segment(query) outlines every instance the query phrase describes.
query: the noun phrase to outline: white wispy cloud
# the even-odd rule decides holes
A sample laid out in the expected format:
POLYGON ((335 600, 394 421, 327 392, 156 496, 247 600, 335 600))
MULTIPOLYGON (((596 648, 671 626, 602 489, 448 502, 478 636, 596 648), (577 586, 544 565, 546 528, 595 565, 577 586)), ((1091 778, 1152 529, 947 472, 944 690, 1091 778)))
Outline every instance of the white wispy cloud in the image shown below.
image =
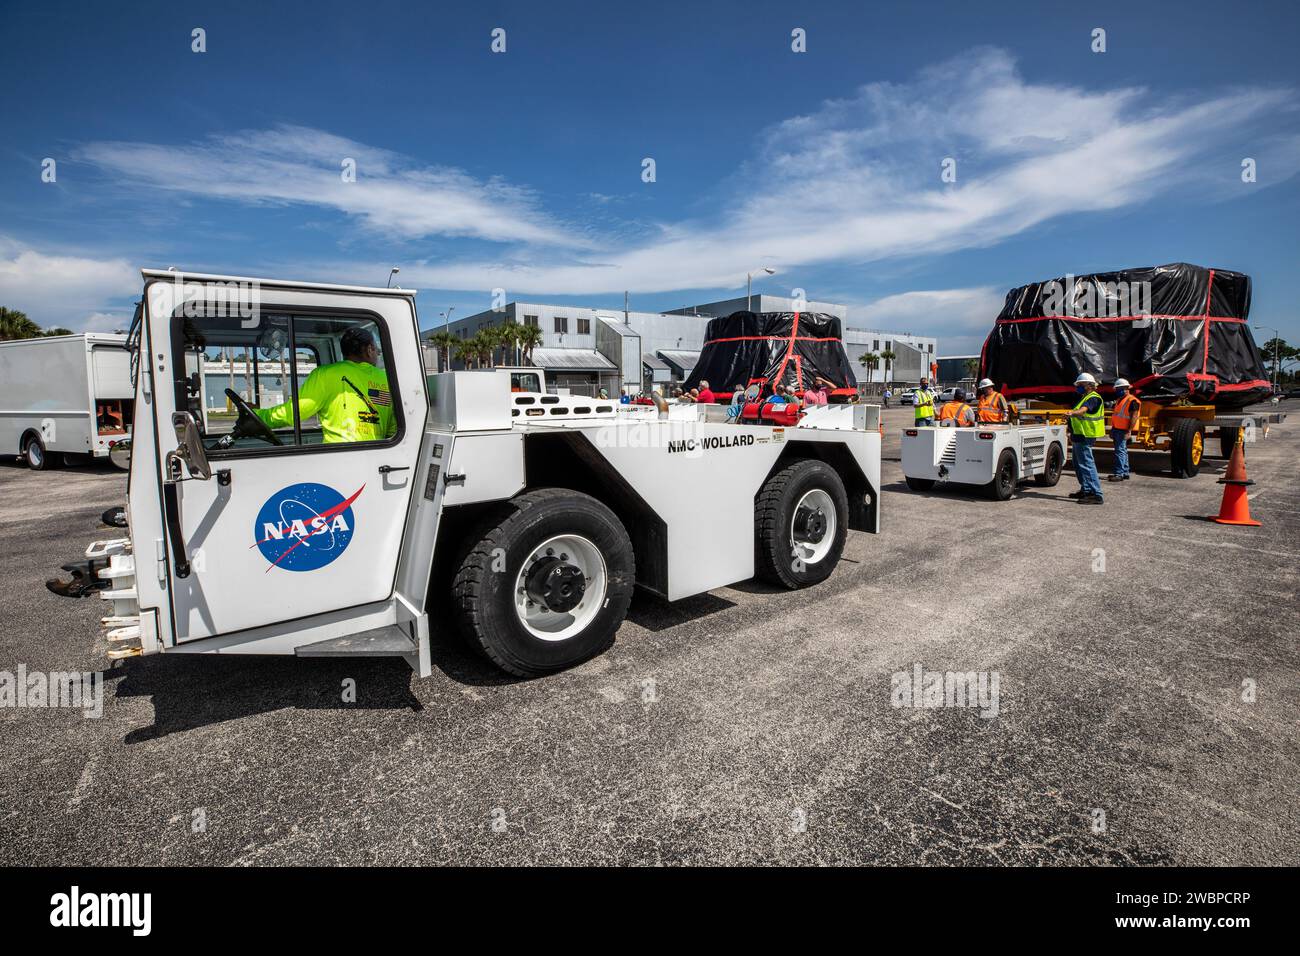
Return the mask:
POLYGON ((140 272, 124 258, 103 259, 70 254, 52 254, 29 248, 11 239, 0 237, 0 305, 26 312, 41 327, 66 327, 76 331, 103 331, 123 327, 130 319, 129 310, 110 308, 113 300, 140 292, 140 272))
POLYGON ((940 338, 944 354, 977 354, 1003 304, 1007 290, 992 286, 974 287, 913 291, 887 296, 865 304, 848 306, 848 325, 852 327, 908 332, 920 335, 932 335, 940 338))
POLYGON ((501 242, 522 242, 561 247, 584 247, 587 242, 581 232, 558 223, 542 213, 529 190, 494 179, 482 181, 452 167, 421 165, 404 156, 315 129, 285 125, 266 130, 248 130, 215 136, 194 145, 166 145, 116 141, 88 143, 76 155, 124 182, 191 196, 253 204, 296 204, 329 208, 342 212, 377 233, 405 239, 436 236, 465 237, 501 242), (355 160, 356 181, 345 182, 342 175, 344 160, 355 160))
POLYGON ((552 256, 536 249, 495 259, 416 265, 405 277, 424 285, 463 289, 505 287, 509 292, 590 294, 628 289, 637 292, 733 287, 755 262, 776 262, 783 272, 830 263, 865 263, 890 258, 930 255, 995 243, 1067 214, 1101 212, 1137 205, 1195 181, 1233 185, 1239 156, 1269 151, 1272 182, 1291 176, 1300 168, 1300 151, 1294 143, 1294 90, 1249 88, 1168 103, 1139 88, 1099 91, 1027 81, 1006 52, 984 48, 922 72, 911 83, 875 83, 765 131, 758 156, 738 169, 728 202, 709 219, 663 225, 654 239, 629 248, 606 248, 603 255, 552 256), (949 156, 957 161, 957 182, 940 182, 941 162, 949 156), (1206 172, 1212 162, 1222 175, 1206 172))

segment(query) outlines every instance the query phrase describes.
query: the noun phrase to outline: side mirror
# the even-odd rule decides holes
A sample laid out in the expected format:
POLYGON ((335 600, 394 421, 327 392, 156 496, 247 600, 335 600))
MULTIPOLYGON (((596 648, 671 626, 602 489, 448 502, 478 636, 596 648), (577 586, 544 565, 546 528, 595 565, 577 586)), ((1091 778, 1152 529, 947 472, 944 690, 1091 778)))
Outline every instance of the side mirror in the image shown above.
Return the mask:
POLYGON ((111 463, 116 467, 122 470, 129 470, 131 455, 131 439, 123 439, 115 443, 110 449, 108 457, 111 463))
POLYGON ((206 456, 206 451, 202 443, 202 436, 197 422, 191 412, 173 412, 172 421, 179 444, 177 448, 168 455, 169 460, 178 460, 185 463, 192 477, 205 480, 212 478, 212 470, 206 456))

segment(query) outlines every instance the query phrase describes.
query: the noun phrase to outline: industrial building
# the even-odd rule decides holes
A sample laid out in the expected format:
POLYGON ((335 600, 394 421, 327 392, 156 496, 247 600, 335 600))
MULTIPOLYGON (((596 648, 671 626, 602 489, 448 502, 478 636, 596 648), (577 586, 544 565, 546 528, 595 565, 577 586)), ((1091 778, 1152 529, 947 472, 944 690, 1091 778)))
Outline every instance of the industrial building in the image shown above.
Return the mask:
MULTIPOLYGON (((647 312, 511 301, 497 310, 486 310, 425 331, 424 339, 445 328, 460 339, 468 339, 484 328, 508 321, 540 328, 543 342, 532 350, 531 363, 546 370, 553 386, 588 395, 603 387, 613 396, 624 388, 635 393, 684 381, 694 366, 704 343, 705 332, 710 319, 746 309, 745 296, 663 312, 647 312)), ((889 381, 914 382, 930 365, 938 342, 932 337, 850 328, 845 305, 816 301, 800 301, 797 310, 833 314, 843 322, 845 346, 861 385, 889 381), (885 360, 878 360, 869 372, 859 361, 863 353, 891 351, 896 355, 887 371, 885 360)), ((754 312, 795 312, 796 299, 755 293, 748 302, 754 312)), ((427 347, 428 364, 434 368, 433 348, 427 347)), ((453 368, 464 364, 453 358, 453 368)))

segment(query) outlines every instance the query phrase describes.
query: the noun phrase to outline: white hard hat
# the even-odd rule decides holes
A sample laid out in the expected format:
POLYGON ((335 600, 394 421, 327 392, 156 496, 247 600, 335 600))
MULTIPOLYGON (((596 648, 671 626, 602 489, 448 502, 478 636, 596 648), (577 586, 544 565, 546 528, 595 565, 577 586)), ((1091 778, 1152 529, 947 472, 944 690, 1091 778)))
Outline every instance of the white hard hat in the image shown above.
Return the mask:
POLYGON ((977 386, 978 388, 993 387, 993 383, 991 379, 987 378, 984 378, 979 381, 977 386))
POLYGON ((1121 377, 1116 379, 1114 383, 1114 388, 1126 388, 1130 387, 1130 382, 1126 379, 1121 377))
POLYGON ((1092 374, 1085 372, 1079 374, 1074 383, 1076 385, 1087 383, 1090 384, 1096 384, 1096 380, 1092 374))

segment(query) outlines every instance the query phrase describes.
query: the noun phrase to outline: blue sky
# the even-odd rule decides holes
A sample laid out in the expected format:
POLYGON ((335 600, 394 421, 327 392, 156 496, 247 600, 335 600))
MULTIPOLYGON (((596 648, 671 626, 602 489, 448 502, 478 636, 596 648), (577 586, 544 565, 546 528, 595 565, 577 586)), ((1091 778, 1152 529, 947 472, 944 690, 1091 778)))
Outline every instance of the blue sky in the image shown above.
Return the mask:
POLYGON ((1300 79, 1297 4, 1116 3, 626 4, 164 3, 4 3, 0 14, 8 62, 0 99, 0 301, 47 325, 109 329, 125 322, 144 266, 382 284, 393 264, 418 296, 425 326, 450 304, 460 316, 488 307, 495 286, 512 298, 620 306, 626 288, 636 309, 668 308, 743 293, 745 271, 768 264, 778 271, 755 288, 848 303, 856 324, 939 335, 945 354, 976 348, 1009 287, 1057 275, 1183 261, 1245 271, 1256 279, 1253 318, 1300 342, 1293 287, 1300 250, 1300 79), (1256 159, 1258 182, 1241 182, 1242 158, 1256 159), (207 53, 191 52, 192 28, 206 30, 207 53), (506 30, 506 53, 490 52, 492 29, 506 30), (957 182, 940 182, 941 162, 956 159, 957 182), (357 160, 357 182, 341 182, 341 161, 357 160), (44 158, 57 160, 57 182, 40 181, 44 158), (792 29, 806 30, 807 53, 791 51, 792 29), (1090 50, 1095 27, 1106 29, 1106 53, 1090 50), (641 181, 644 158, 655 160, 655 182, 641 181))

